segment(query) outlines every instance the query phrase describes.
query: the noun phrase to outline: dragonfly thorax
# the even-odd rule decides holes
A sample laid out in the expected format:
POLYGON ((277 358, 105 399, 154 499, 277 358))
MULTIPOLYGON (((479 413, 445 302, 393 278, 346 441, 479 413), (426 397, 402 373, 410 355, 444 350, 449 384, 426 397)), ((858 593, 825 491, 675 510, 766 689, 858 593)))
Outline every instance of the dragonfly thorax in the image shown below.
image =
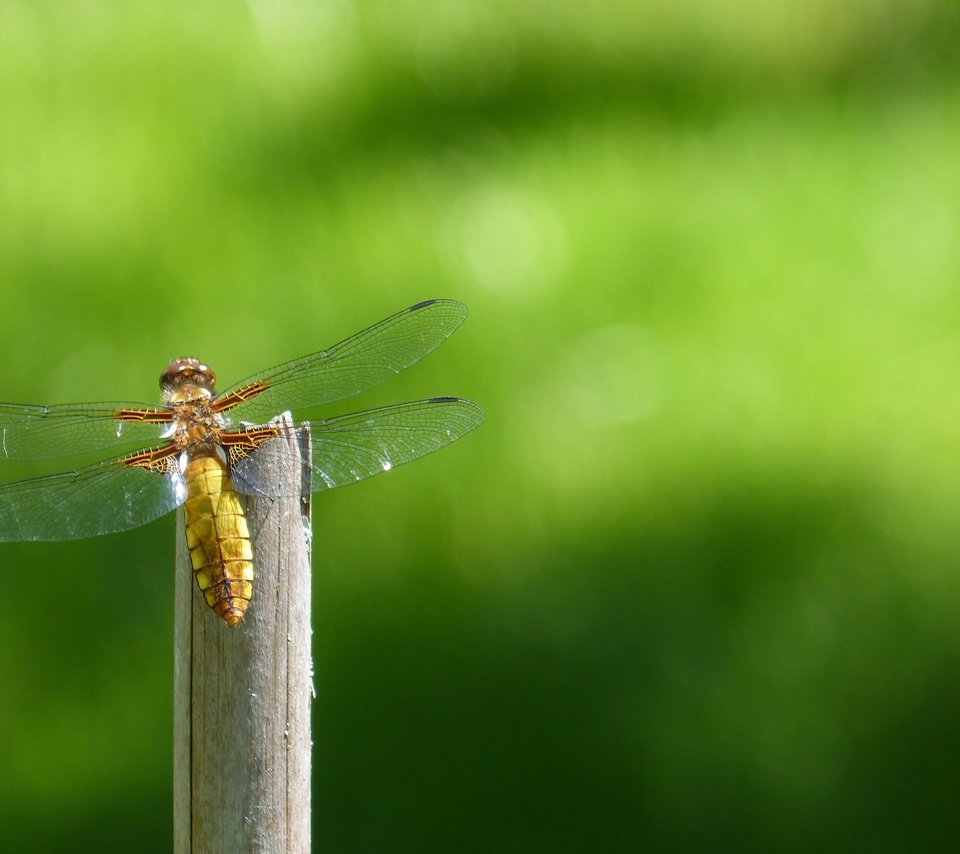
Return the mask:
POLYGON ((216 375, 208 366, 193 358, 181 358, 173 361, 161 376, 160 383, 164 402, 172 412, 172 418, 165 436, 171 439, 176 449, 180 451, 188 450, 196 452, 205 447, 211 449, 219 445, 226 424, 224 418, 214 407, 216 375))
MULTIPOLYGON (((199 451, 203 447, 213 448, 220 445, 226 422, 225 418, 214 409, 211 396, 202 393, 198 396, 191 396, 184 400, 178 399, 182 391, 176 391, 169 404, 173 417, 165 436, 171 439, 175 447, 179 450, 199 451)), ((208 391, 202 388, 201 392, 208 391)))

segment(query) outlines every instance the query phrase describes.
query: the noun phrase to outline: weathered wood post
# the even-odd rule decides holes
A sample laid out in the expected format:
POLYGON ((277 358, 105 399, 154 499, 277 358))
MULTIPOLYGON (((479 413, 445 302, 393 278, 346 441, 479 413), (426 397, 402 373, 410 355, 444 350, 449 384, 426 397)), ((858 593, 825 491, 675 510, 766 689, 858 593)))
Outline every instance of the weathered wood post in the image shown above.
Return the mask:
POLYGON ((303 484, 304 470, 299 461, 310 459, 308 429, 272 441, 286 443, 289 454, 264 457, 270 469, 263 475, 268 482, 284 486, 276 491, 287 498, 248 497, 246 504, 253 546, 255 578, 253 599, 243 624, 232 630, 208 607, 196 586, 184 540, 182 513, 178 524, 175 617, 174 799, 174 849, 177 854, 213 852, 307 852, 310 847, 310 704, 313 690, 311 661, 309 483, 303 484))

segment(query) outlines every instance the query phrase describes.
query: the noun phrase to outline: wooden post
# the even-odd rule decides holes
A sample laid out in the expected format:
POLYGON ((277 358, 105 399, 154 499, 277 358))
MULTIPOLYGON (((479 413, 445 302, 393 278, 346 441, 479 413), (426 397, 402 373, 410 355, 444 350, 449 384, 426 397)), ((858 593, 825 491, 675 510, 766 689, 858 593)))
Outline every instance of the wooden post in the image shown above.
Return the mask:
POLYGON ((175 616, 174 801, 174 849, 177 854, 219 852, 307 852, 310 848, 310 702, 312 697, 310 535, 310 485, 298 460, 310 460, 308 429, 272 441, 285 443, 291 454, 270 456, 267 482, 285 485, 277 492, 306 499, 247 497, 246 506, 253 546, 255 579, 253 597, 243 624, 232 630, 208 607, 196 585, 185 543, 182 514, 178 523, 175 616))

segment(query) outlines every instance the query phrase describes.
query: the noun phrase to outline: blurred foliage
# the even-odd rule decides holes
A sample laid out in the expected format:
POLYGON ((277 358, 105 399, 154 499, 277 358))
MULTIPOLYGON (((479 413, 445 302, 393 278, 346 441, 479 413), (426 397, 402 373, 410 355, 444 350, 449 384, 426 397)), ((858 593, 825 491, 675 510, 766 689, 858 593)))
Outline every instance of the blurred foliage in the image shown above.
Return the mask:
MULTIPOLYGON (((489 421, 461 444, 385 479, 321 497, 315 507, 315 839, 331 851, 466 851, 947 849, 959 830, 954 798, 960 784, 960 548, 957 544, 960 330, 957 5, 946 0, 616 2, 375 2, 10 2, 0 7, 0 334, 4 358, 2 400, 156 399, 155 378, 172 356, 202 355, 226 383, 331 343, 423 297, 453 296, 471 305, 471 320, 438 354, 347 409, 434 394, 462 394, 484 405, 489 421)), ((67 544, 3 544, 5 613, 0 625, 0 850, 170 850, 173 518, 125 534, 67 544)))

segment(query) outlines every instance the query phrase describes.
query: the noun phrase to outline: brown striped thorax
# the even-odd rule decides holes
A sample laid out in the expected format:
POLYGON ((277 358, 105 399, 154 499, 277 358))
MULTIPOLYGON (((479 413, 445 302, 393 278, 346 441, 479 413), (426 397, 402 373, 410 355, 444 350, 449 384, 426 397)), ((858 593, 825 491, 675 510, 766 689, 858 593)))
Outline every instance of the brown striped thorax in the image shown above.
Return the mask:
POLYGON ((0 484, 0 541, 74 539, 125 530, 147 523, 177 507, 183 507, 187 544, 195 577, 207 603, 232 628, 242 623, 253 593, 253 553, 241 495, 273 498, 260 472, 284 459, 299 460, 286 441, 291 432, 309 426, 312 446, 307 483, 313 492, 338 487, 386 472, 449 444, 483 423, 483 412, 476 404, 455 397, 434 397, 325 419, 313 417, 317 409, 358 394, 377 385, 422 358, 445 340, 464 320, 467 308, 453 300, 428 300, 416 304, 328 348, 263 371, 217 394, 215 372, 196 358, 174 359, 161 376, 162 404, 132 402, 53 405, 0 404, 0 460, 29 460, 97 454, 100 460, 82 468, 36 478, 0 484), (280 425, 274 418, 287 411, 312 416, 308 424, 280 425))
POLYGON ((161 375, 160 382, 163 402, 171 408, 172 418, 169 437, 180 450, 219 445, 226 425, 224 417, 213 408, 213 399, 215 395, 216 376, 213 370, 195 358, 181 358, 173 361, 161 375))

